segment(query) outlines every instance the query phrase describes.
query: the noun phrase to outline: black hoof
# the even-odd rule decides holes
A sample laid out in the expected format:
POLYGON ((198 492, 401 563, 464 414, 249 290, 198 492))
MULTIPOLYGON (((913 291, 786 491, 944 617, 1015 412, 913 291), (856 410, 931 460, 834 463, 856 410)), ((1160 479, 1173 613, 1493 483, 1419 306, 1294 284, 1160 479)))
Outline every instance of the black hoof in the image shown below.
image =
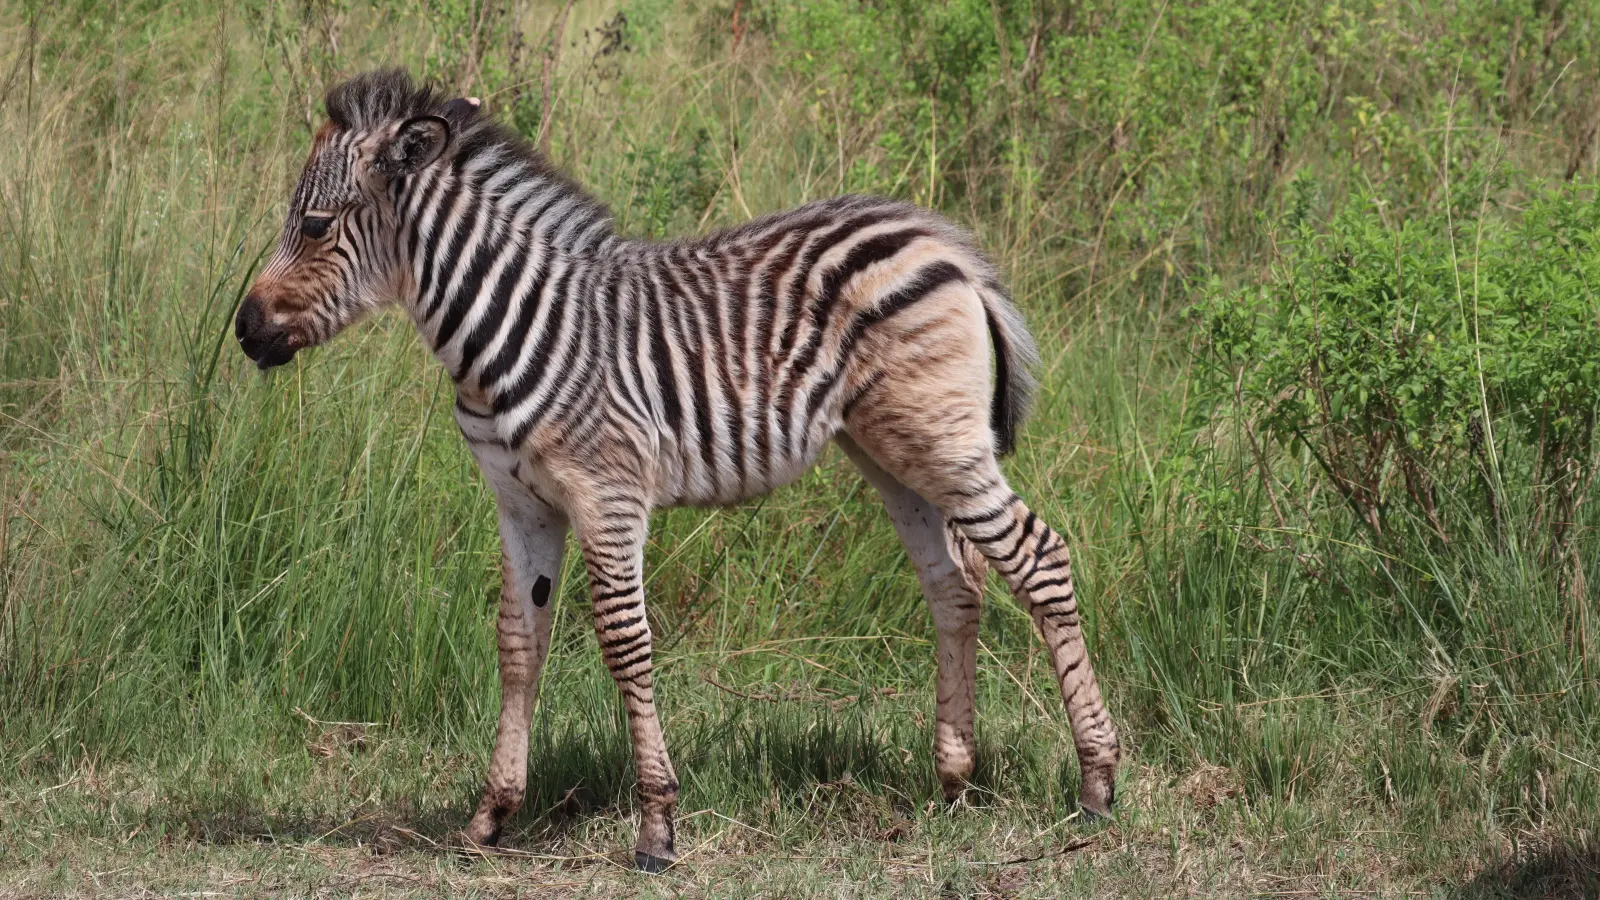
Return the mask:
POLYGON ((1082 813, 1082 821, 1087 824, 1111 821, 1115 819, 1115 807, 1114 802, 1108 804, 1103 808, 1097 809, 1087 804, 1080 802, 1080 809, 1082 813))
POLYGON ((675 860, 664 859, 641 851, 635 851, 635 862, 637 869, 648 874, 661 874, 674 864, 675 860))
POLYGON ((1115 780, 1107 779, 1103 790, 1097 790, 1099 781, 1086 781, 1085 788, 1080 794, 1079 803, 1084 822, 1091 823, 1115 818, 1116 792, 1115 780))
POLYGON ((467 859, 479 858, 484 856, 493 855, 498 852, 498 843, 501 836, 501 830, 497 829, 483 840, 477 840, 465 833, 458 833, 455 840, 449 842, 453 851, 460 857, 467 859))

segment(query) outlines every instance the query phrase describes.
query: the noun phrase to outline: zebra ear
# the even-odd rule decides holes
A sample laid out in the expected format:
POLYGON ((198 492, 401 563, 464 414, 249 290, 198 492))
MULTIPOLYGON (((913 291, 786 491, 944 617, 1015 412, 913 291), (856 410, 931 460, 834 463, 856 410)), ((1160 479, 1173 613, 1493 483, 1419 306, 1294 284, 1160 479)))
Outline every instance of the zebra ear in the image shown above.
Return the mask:
POLYGON ((468 119, 481 108, 481 101, 478 97, 455 98, 444 105, 443 111, 447 118, 468 119))
POLYGON ((400 124, 393 134, 379 143, 373 162, 374 169, 390 178, 413 174, 436 161, 443 153, 451 139, 451 129, 447 120, 439 116, 427 115, 411 118, 400 124))

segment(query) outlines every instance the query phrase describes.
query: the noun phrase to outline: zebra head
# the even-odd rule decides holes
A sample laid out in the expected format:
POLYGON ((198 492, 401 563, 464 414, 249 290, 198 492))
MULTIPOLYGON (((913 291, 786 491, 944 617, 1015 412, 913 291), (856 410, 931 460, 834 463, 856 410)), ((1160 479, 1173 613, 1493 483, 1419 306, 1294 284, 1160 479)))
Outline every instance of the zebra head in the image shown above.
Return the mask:
POLYGON ((312 148, 294 192, 275 252, 237 310, 234 329, 242 350, 264 370, 289 362, 299 349, 324 343, 364 312, 400 296, 404 288, 397 244, 397 207, 407 184, 441 159, 461 127, 477 113, 477 98, 441 103, 429 87, 416 88, 404 71, 392 70, 361 75, 331 90, 325 101, 330 120, 315 134, 312 148))

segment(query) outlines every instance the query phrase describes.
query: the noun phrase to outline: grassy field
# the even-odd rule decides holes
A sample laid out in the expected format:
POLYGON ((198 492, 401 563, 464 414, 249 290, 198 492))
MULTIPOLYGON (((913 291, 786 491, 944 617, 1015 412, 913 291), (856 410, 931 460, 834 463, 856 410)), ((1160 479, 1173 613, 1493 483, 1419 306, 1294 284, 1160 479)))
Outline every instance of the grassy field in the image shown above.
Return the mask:
MULTIPOLYGON (((1532 215, 1549 183, 1592 196, 1600 154, 1600 18, 1590 3, 1389 2, 675 2, 418 0, 378 9, 352 0, 0 3, 0 789, 0 896, 1417 896, 1462 898, 1600 896, 1600 575, 1592 401, 1573 387, 1559 447, 1485 363, 1492 286, 1491 237, 1532 215), (478 95, 608 203, 631 234, 684 235, 844 190, 890 194, 936 207, 973 230, 1006 272, 1044 350, 1041 398, 1007 471, 1074 550, 1091 649, 1125 746, 1118 820, 1090 826, 1075 817, 1076 763, 1048 664, 1028 619, 991 578, 980 641, 978 789, 954 808, 942 803, 931 763, 932 629, 913 575, 871 493, 836 451, 800 484, 736 509, 658 513, 646 563, 662 711, 682 786, 678 867, 655 879, 632 872, 632 766, 622 709, 595 647, 576 555, 571 553, 532 737, 529 799, 494 857, 464 860, 441 847, 476 804, 498 712, 493 629, 498 557, 492 502, 450 420, 450 385, 400 315, 383 315, 265 378, 233 346, 230 314, 275 235, 328 84, 390 62, 478 95), (1247 295, 1293 307, 1296 265, 1357 222, 1397 249, 1432 247, 1448 322, 1476 337, 1453 370, 1411 396, 1430 426, 1380 450, 1348 448, 1394 424, 1376 415, 1345 439, 1334 421, 1289 424, 1246 400, 1256 359, 1219 363, 1217 320, 1190 309, 1247 295), (1375 453, 1369 491, 1334 472, 1375 453), (1405 223, 1437 219, 1442 237, 1412 245, 1405 223)), ((1600 329, 1593 270, 1550 255, 1548 293, 1600 329)), ((1600 229, 1561 226, 1549 246, 1587 248, 1600 229)), ((1581 328, 1577 362, 1528 366, 1586 378, 1581 328)))

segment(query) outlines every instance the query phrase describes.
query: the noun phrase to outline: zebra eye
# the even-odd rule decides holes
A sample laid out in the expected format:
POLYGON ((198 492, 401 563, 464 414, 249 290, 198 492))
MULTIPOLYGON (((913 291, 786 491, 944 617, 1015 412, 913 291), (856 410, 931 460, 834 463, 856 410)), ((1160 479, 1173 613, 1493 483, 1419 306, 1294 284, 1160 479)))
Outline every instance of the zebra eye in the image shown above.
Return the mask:
POLYGON ((333 218, 329 216, 313 216, 304 217, 301 226, 301 232, 304 237, 314 240, 321 239, 327 235, 333 223, 333 218))

